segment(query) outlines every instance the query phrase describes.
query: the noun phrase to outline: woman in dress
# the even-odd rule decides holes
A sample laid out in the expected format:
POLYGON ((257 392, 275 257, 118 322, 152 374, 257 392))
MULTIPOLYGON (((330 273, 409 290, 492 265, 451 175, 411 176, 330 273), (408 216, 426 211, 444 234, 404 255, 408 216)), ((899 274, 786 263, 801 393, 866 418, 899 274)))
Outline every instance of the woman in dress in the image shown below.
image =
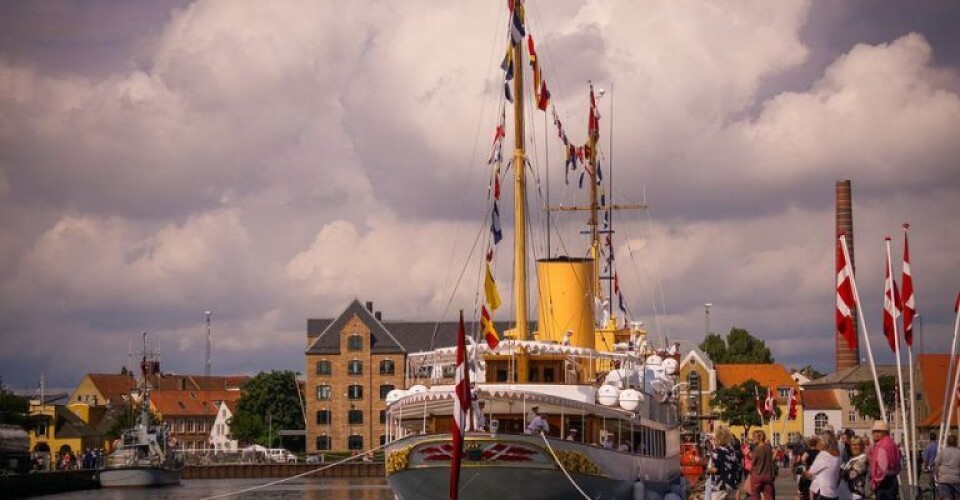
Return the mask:
POLYGON ((709 500, 734 500, 742 471, 741 465, 733 437, 728 427, 720 426, 715 433, 715 445, 710 454, 710 465, 707 473, 712 477, 712 492, 709 500))
POLYGON ((848 442, 850 453, 850 459, 841 466, 841 477, 847 486, 851 494, 852 500, 861 500, 865 498, 865 489, 869 468, 862 439, 858 437, 854 436, 848 442))

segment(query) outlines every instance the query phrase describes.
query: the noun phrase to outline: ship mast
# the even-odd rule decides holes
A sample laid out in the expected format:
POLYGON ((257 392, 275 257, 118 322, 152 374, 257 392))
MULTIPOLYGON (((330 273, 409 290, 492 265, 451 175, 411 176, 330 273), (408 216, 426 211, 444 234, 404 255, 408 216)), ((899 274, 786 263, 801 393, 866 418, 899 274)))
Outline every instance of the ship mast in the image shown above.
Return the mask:
MULTIPOLYGON (((526 240, 526 202, 525 169, 526 160, 523 103, 524 105, 523 54, 523 44, 521 40, 512 46, 513 58, 516 69, 514 77, 514 129, 515 149, 513 162, 515 178, 514 240, 515 244, 514 273, 514 291, 516 303, 516 335, 518 339, 527 340, 529 336, 527 320, 527 275, 526 240)), ((515 0, 514 9, 523 9, 523 0, 515 0)))

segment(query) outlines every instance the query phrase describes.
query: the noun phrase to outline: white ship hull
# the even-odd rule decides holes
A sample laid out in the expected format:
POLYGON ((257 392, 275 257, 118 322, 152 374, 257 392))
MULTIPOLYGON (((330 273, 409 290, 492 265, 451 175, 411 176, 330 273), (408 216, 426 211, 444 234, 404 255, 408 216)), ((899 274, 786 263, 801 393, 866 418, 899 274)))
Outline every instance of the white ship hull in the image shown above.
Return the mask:
POLYGON ((155 487, 180 485, 182 469, 168 469, 156 467, 133 467, 103 468, 99 473, 98 477, 101 487, 107 488, 120 487, 155 487))
MULTIPOLYGON (((459 497, 465 499, 540 499, 580 497, 577 486, 592 499, 633 499, 637 490, 665 492, 673 490, 680 494, 681 477, 678 455, 660 458, 635 455, 583 444, 549 438, 550 448, 546 446, 540 436, 512 435, 468 434, 461 469, 459 497), (571 475, 569 480, 563 470, 571 475)), ((449 498, 450 462, 450 435, 418 435, 397 440, 387 447, 387 480, 400 500, 449 498)))

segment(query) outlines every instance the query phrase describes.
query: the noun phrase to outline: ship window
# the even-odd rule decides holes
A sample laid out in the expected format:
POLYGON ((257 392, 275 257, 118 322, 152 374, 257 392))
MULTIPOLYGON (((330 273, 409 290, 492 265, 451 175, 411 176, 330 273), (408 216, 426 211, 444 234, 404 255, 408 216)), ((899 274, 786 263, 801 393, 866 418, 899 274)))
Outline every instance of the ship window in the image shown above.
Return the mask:
POLYGON ((318 385, 317 388, 317 396, 316 396, 318 400, 329 400, 331 395, 331 386, 327 385, 318 385))
POLYGON ((348 450, 363 450, 363 436, 359 435, 350 435, 348 438, 348 450))
POLYGON ((348 411, 348 423, 352 425, 355 424, 363 424, 363 414, 362 410, 358 410, 354 409, 348 411))
POLYGON ((351 351, 359 351, 363 349, 362 337, 356 334, 348 336, 348 349, 351 351))
POLYGON ((508 379, 508 370, 505 368, 497 368, 496 373, 496 381, 499 382, 506 382, 508 379))
POLYGON ((327 360, 321 360, 316 363, 316 375, 331 375, 332 371, 332 366, 331 361, 327 360))
POLYGON ((442 377, 445 378, 453 378, 455 374, 456 366, 452 365, 447 365, 442 367, 442 377))
POLYGON ((350 385, 348 388, 348 399, 354 400, 363 399, 363 386, 359 385, 350 385))
POLYGON ((330 418, 331 415, 329 410, 320 410, 316 412, 316 424, 321 425, 330 424, 331 419, 330 418))
POLYGON ((316 446, 317 450, 329 450, 330 448, 331 440, 329 436, 318 436, 316 439, 316 446))
POLYGON ((394 361, 390 360, 384 360, 380 362, 380 375, 391 375, 395 373, 395 366, 394 361))
POLYGON ((396 388, 395 387, 395 386, 391 384, 382 384, 384 385, 380 385, 380 399, 386 399, 388 393, 396 388))
POLYGON ((348 375, 359 375, 363 373, 362 366, 362 362, 358 360, 353 360, 348 363, 348 375))
POLYGON ((544 383, 553 383, 555 380, 555 371, 553 367, 544 367, 544 383))

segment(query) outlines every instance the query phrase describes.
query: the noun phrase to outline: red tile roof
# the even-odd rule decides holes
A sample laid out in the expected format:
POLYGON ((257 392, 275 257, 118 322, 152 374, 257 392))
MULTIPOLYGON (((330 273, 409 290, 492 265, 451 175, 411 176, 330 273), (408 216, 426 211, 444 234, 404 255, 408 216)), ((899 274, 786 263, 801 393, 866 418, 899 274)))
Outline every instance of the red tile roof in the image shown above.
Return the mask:
POLYGON ((836 398, 833 390, 804 390, 802 393, 804 408, 806 410, 841 410, 842 408, 836 398))
MULTIPOLYGON (((782 387, 798 387, 797 383, 791 378, 789 373, 781 364, 716 364, 715 367, 718 384, 723 387, 730 387, 742 384, 751 379, 763 386, 775 389, 782 387)), ((802 393, 798 397, 802 402, 802 393)))
POLYGON ((150 393, 151 403, 155 410, 165 417, 176 416, 204 416, 215 417, 218 410, 217 401, 237 401, 241 396, 240 391, 167 391, 161 390, 150 393))
POLYGON ((118 404, 125 400, 123 396, 128 394, 132 389, 136 388, 137 383, 131 374, 94 374, 92 373, 87 375, 98 391, 107 400, 99 404, 105 404, 109 402, 113 404, 118 404))

